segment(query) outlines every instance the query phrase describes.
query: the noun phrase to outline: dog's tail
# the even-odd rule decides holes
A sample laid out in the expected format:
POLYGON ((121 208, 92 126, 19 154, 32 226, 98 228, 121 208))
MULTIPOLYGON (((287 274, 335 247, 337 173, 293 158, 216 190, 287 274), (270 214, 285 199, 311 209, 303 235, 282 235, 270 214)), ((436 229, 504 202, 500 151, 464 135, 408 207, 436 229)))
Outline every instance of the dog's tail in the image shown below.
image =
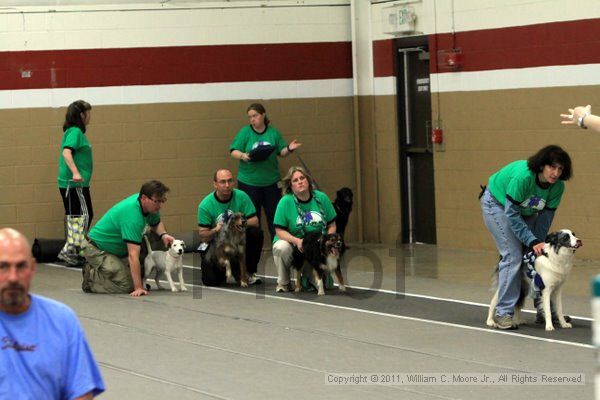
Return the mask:
POLYGON ((148 254, 152 253, 152 250, 150 242, 148 238, 147 234, 144 234, 143 236, 147 246, 147 250, 148 254))
POLYGON ((530 292, 532 292, 531 287, 531 282, 527 275, 525 271, 527 268, 524 262, 521 266, 520 276, 521 286, 519 296, 516 305, 519 308, 523 308, 526 300, 530 297, 530 292))
POLYGON ((491 275, 491 284, 490 291, 494 292, 498 289, 499 273, 499 269, 498 265, 496 265, 491 275))

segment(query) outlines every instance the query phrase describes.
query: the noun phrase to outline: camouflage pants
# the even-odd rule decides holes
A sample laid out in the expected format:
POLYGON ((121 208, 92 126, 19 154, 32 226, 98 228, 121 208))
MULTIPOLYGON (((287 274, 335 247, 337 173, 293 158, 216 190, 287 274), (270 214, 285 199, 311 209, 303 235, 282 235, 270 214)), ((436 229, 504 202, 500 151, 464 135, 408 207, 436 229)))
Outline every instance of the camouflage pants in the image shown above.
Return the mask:
POLYGON ((134 289, 133 281, 131 275, 129 266, 124 263, 122 259, 114 255, 100 250, 91 244, 85 239, 82 244, 82 253, 86 260, 82 270, 83 275, 82 290, 89 293, 108 293, 112 294, 119 293, 131 293, 134 289))

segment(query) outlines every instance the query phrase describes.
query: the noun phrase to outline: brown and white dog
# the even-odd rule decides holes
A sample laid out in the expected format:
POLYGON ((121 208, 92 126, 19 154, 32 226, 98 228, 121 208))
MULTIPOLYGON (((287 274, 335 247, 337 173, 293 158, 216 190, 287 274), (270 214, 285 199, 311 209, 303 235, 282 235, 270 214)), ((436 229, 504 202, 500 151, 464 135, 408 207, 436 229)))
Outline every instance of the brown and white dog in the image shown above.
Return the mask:
POLYGON ((323 234, 316 232, 310 232, 305 235, 302 243, 303 253, 303 257, 296 254, 292 262, 292 265, 296 271, 296 279, 295 292, 301 291, 301 274, 305 260, 310 264, 315 283, 317 284, 318 295, 325 295, 323 279, 325 273, 335 272, 340 291, 345 292, 346 289, 340 267, 340 260, 345 250, 345 245, 342 235, 337 233, 329 234, 323 234))
MULTIPOLYGON (((562 328, 572 328, 571 324, 565 321, 562 305, 562 288, 568 277, 572 268, 575 250, 584 244, 571 230, 563 229, 556 232, 551 233, 546 237, 543 255, 536 257, 534 265, 536 273, 541 277, 545 288, 541 291, 545 317, 545 331, 554 331, 552 320, 550 302, 555 305, 559 323, 562 328)), ((525 270, 523 274, 521 296, 515 308, 514 321, 517 325, 521 323, 520 312, 531 282, 527 277, 525 270)), ((498 300, 498 289, 491 302, 486 325, 496 327, 493 317, 498 300)), ((526 263, 521 267, 527 269, 526 263)))
POLYGON ((242 213, 233 213, 225 216, 222 227, 217 236, 214 243, 211 247, 214 247, 214 255, 217 266, 222 269, 225 273, 227 280, 231 280, 232 275, 239 283, 243 287, 247 287, 248 283, 246 263, 246 227, 247 223, 246 219, 242 213), (239 272, 239 276, 235 276, 239 272))

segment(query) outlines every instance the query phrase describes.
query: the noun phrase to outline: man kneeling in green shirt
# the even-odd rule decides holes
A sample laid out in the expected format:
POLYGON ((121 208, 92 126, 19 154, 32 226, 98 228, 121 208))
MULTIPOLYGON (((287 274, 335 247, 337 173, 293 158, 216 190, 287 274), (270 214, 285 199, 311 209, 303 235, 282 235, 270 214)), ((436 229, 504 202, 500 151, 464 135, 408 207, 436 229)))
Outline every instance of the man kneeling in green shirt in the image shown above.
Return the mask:
POLYGON ((87 240, 82 245, 83 254, 86 259, 86 263, 83 268, 83 279, 82 288, 84 292, 99 293, 129 293, 133 298, 148 294, 142 283, 140 260, 140 253, 144 230, 147 224, 159 236, 166 247, 170 246, 174 238, 168 234, 160 218, 159 210, 166 201, 166 194, 170 189, 159 181, 154 180, 146 183, 141 187, 140 192, 129 196, 112 207, 106 213, 89 232, 87 240), (123 261, 126 256, 128 260, 128 268, 123 261))
MULTIPOLYGON (((200 239, 211 246, 218 246, 214 241, 223 225, 227 214, 242 213, 247 220, 246 235, 246 262, 249 284, 258 284, 262 282, 256 274, 261 255, 264 240, 263 233, 260 228, 256 210, 249 196, 244 192, 234 188, 235 184, 232 172, 227 169, 218 169, 213 176, 213 185, 215 189, 202 200, 198 207, 198 222, 200 239)), ((204 252, 202 256, 202 283, 207 286, 220 286, 226 282, 225 272, 218 267, 216 260, 204 252)))

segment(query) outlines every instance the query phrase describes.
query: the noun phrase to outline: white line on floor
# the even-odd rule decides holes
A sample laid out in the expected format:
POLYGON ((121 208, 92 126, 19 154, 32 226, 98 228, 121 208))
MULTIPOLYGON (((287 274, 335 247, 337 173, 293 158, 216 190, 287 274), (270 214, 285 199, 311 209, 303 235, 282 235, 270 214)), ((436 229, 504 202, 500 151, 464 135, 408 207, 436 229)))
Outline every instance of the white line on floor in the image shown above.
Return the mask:
MULTIPOLYGON (((391 314, 345 306, 334 305, 293 298, 277 296, 278 295, 261 294, 267 298, 302 303, 311 305, 352 311, 367 314, 392 318, 432 324, 476 331, 485 333, 507 335, 556 344, 560 344, 589 349, 596 349, 593 345, 539 337, 517 333, 513 331, 506 331, 495 329, 475 327, 471 326, 406 316, 391 314)), ((440 300, 465 304, 488 306, 480 303, 467 302, 451 299, 438 298, 422 295, 397 292, 386 290, 376 290, 384 293, 397 294, 403 294, 407 296, 440 300)), ((256 296, 256 291, 249 292, 219 287, 210 287, 186 283, 186 286, 199 287, 204 289, 256 296)), ((80 269, 68 268, 58 264, 46 263, 44 265, 76 271, 80 271, 80 269)), ((185 268, 198 269, 196 267, 184 265, 185 268)), ((348 286, 355 289, 370 290, 358 287, 348 286)), ((266 278, 275 278, 271 276, 262 276, 266 278)), ((578 317, 571 317, 578 319, 585 319, 578 317)), ((587 321, 592 319, 585 318, 587 321)), ((164 283, 168 282, 163 280, 164 283)))
MULTIPOLYGON (((489 308, 489 303, 480 303, 463 300, 448 298, 438 297, 414 293, 401 292, 383 289, 379 289, 357 286, 347 286, 347 287, 365 291, 367 291, 397 295, 418 298, 455 303, 476 306, 487 308, 489 308)), ((591 318, 579 316, 570 316, 575 319, 590 322, 594 320, 591 318)), ((523 309, 521 312, 535 314, 536 310, 523 309)), ((265 278, 276 279, 276 276, 262 275, 258 276, 265 278)), ((200 269, 199 267, 184 265, 185 268, 192 269, 200 269)))

